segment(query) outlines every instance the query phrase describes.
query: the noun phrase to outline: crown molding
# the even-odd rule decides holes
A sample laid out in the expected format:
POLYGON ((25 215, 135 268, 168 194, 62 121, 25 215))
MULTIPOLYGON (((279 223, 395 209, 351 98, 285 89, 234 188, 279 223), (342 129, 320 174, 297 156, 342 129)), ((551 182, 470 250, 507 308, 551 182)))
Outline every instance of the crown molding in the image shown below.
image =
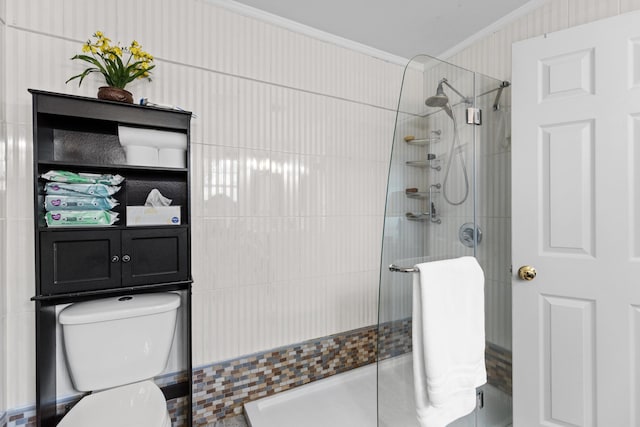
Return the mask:
POLYGON ((203 0, 207 3, 230 10, 244 16, 253 18, 299 33, 357 52, 391 63, 403 66, 407 65, 409 59, 394 55, 388 52, 373 48, 364 44, 329 33, 274 14, 243 4, 233 0, 203 0))

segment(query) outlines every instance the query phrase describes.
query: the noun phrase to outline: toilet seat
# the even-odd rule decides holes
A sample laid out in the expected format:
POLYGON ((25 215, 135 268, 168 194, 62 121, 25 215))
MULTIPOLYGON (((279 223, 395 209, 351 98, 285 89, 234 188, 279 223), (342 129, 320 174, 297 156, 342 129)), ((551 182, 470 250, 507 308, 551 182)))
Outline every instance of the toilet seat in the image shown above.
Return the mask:
POLYGON ((148 380, 126 385, 91 394, 81 399, 64 417, 57 427, 171 427, 171 421, 168 413, 164 396, 156 384, 151 381, 148 380))

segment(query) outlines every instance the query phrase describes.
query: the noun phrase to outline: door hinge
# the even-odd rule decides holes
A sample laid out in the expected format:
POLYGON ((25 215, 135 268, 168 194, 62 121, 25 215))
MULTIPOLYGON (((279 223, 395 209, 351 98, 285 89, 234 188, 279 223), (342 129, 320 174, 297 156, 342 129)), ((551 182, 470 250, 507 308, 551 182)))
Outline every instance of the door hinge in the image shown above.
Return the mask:
POLYGON ((483 390, 479 390, 478 392, 477 390, 476 401, 476 405, 477 409, 483 409, 484 405, 484 394, 483 390))
POLYGON ((482 123, 482 117, 481 109, 473 107, 468 107, 466 111, 467 124, 481 125, 482 123))

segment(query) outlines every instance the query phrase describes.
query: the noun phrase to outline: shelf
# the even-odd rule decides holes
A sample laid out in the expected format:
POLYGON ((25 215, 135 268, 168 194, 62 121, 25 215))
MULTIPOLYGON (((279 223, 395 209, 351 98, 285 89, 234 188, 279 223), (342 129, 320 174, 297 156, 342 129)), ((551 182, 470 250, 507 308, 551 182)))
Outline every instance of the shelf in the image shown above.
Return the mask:
POLYGON ((77 163, 65 161, 47 160, 39 160, 37 165, 59 169, 62 168, 68 168, 85 171, 86 170, 124 172, 129 171, 151 173, 163 172, 172 173, 188 173, 188 168, 175 168, 151 166, 138 166, 134 165, 112 164, 107 165, 103 164, 77 163))
POLYGON ((405 162, 407 166, 417 167, 421 168, 425 168, 429 167, 428 161, 407 161, 405 162))
POLYGON ((428 197, 428 192, 408 192, 410 193, 405 193, 408 198, 415 199, 421 199, 421 200, 429 198, 428 197))
POLYGON ((118 296, 127 294, 131 294, 166 291, 189 289, 193 281, 191 280, 185 280, 187 281, 172 282, 148 285, 122 287, 116 288, 78 292, 64 293, 52 295, 38 295, 31 297, 31 301, 37 301, 55 304, 61 304, 69 302, 76 302, 84 300, 95 299, 95 297, 99 297, 118 296))
POLYGON ((405 142, 410 145, 419 146, 425 146, 429 144, 434 143, 440 142, 440 137, 431 137, 433 138, 415 139, 408 139, 410 140, 405 139, 405 142))
POLYGON ((29 89, 29 92, 38 97, 38 113, 61 117, 67 116, 75 120, 79 118, 124 123, 129 123, 140 126, 149 126, 163 128, 183 129, 188 128, 192 113, 188 111, 182 111, 103 100, 94 98, 29 89))
POLYGON ((117 230, 130 230, 153 229, 168 229, 189 228, 189 224, 171 225, 156 225, 134 226, 130 226, 115 224, 116 225, 104 226, 88 226, 82 227, 66 226, 52 227, 42 226, 38 227, 38 231, 43 232, 81 231, 117 230))
POLYGON ((415 213, 409 212, 405 214, 406 219, 412 221, 419 221, 421 222, 430 220, 430 215, 427 213, 415 213))
POLYGON ((180 319, 177 323, 173 346, 179 350, 174 368, 185 374, 178 382, 161 388, 167 399, 181 398, 185 400, 181 416, 187 425, 192 425, 192 330, 191 326, 192 290, 190 215, 190 127, 191 113, 48 92, 30 89, 33 99, 33 164, 35 295, 31 298, 35 306, 35 353, 36 427, 55 427, 64 415, 56 406, 58 399, 59 366, 62 362, 56 308, 63 304, 136 294, 163 292, 177 292, 181 295, 180 319), (118 192, 112 195, 120 204, 110 209, 119 214, 119 221, 112 225, 47 227, 44 221, 46 193, 42 174, 49 170, 122 175, 125 179, 118 192), (120 141, 119 125, 158 131, 176 132, 187 142, 178 163, 169 163, 183 167, 148 166, 127 164, 127 154, 120 141), (151 189, 157 189, 166 197, 172 199, 171 206, 180 208, 181 225, 127 225, 127 206, 143 206, 151 189))

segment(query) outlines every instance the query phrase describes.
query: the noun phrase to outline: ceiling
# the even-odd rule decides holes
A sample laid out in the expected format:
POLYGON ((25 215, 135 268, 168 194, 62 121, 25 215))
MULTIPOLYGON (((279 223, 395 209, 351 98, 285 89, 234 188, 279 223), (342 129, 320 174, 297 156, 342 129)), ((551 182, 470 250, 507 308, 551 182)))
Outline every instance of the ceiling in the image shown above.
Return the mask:
POLYGON ((531 0, 321 0, 317 1, 301 0, 236 0, 237 2, 305 25, 332 34, 405 58, 410 58, 417 54, 425 54, 437 56, 452 48, 491 24, 529 2, 531 0))

